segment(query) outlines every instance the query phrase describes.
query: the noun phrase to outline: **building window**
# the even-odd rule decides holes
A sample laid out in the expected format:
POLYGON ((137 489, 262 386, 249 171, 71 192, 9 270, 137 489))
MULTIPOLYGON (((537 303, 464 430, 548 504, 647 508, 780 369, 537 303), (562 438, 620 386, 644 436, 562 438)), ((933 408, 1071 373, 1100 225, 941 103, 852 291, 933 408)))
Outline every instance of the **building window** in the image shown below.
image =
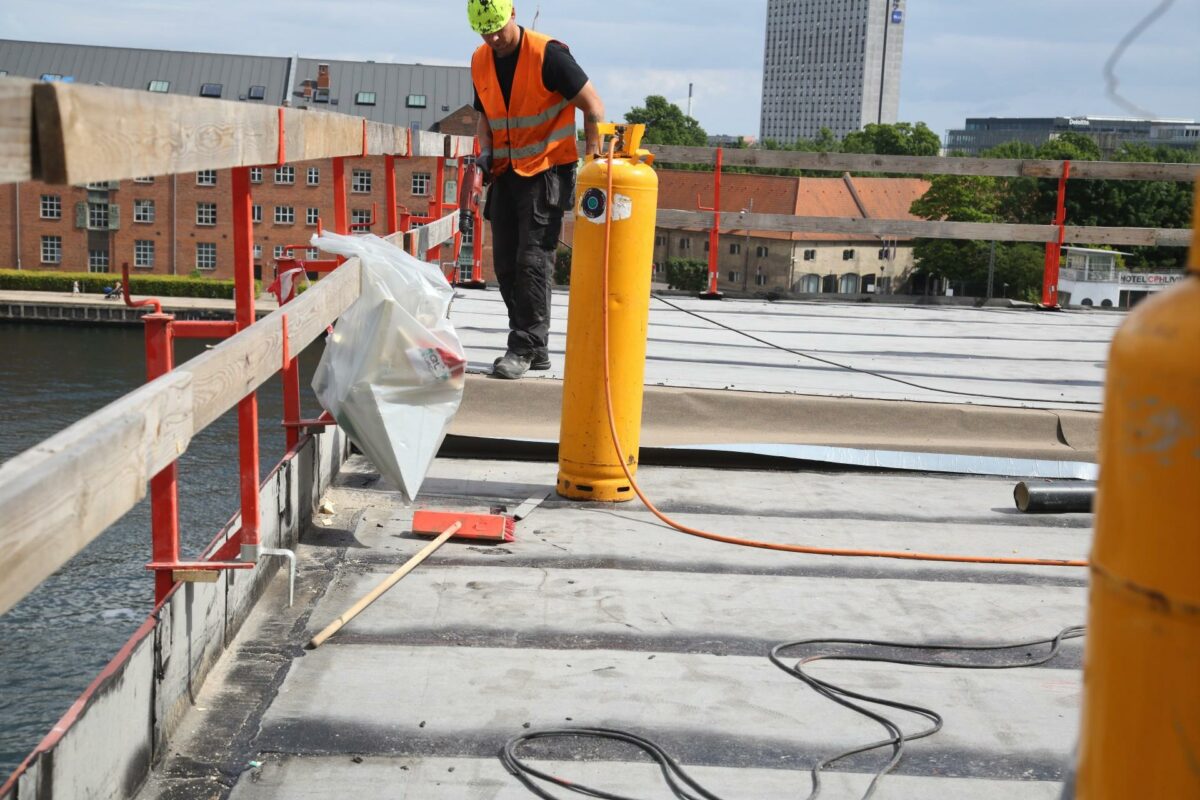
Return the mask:
POLYGON ((223 86, 222 84, 212 83, 203 83, 199 92, 201 97, 219 98, 222 96, 223 86))
POLYGON ((138 178, 134 178, 133 182, 136 184, 154 184, 156 178, 152 177, 140 177, 138 178))
POLYGON ((119 184, 116 182, 111 182, 103 181, 101 182, 96 182, 88 183, 85 185, 88 190, 93 191, 106 192, 116 188, 119 184))
POLYGON ((412 176, 412 194, 415 196, 428 196, 429 190, 431 183, 431 173, 415 172, 412 176))
POLYGON ((351 224, 355 226, 369 227, 372 222, 372 214, 371 210, 359 209, 355 209, 351 211, 351 224))
POLYGON ((665 236, 655 236, 655 246, 658 247, 664 246, 666 242, 665 236))
POLYGON ((153 268, 155 259, 155 242, 152 240, 136 240, 134 248, 134 266, 138 268, 153 268))
POLYGON ((760 245, 756 247, 756 258, 767 258, 769 255, 769 251, 768 247, 760 245))
POLYGON ((318 88, 314 91, 313 98, 313 103, 330 103, 330 90, 327 88, 318 88))
POLYGON ((710 240, 706 238, 703 242, 703 251, 706 253, 710 252, 711 244, 710 240))
POLYGON ((817 251, 814 249, 805 249, 803 256, 804 261, 815 261, 816 259, 817 251))
POLYGON ((680 251, 690 251, 692 242, 690 238, 681 238, 679 241, 679 247, 680 251))
POLYGON ((253 204, 252 207, 252 223, 262 223, 262 206, 259 204, 253 204))
POLYGON ((148 83, 147 90, 151 92, 160 93, 168 93, 170 86, 170 82, 161 80, 153 80, 148 83))
POLYGON ((250 182, 254 184, 261 184, 263 181, 263 167, 252 167, 249 171, 250 182))
POLYGON ((294 208, 290 206, 276 206, 274 212, 274 222, 277 224, 294 224, 295 220, 295 215, 294 208))
POLYGON ((755 277, 755 282, 756 286, 762 286, 766 285, 767 280, 766 276, 761 273, 757 273, 755 277))
POLYGON ((247 96, 248 100, 257 101, 261 101, 265 99, 266 91, 266 87, 261 85, 252 85, 249 89, 247 96))
POLYGON ((215 203, 198 203, 196 209, 196 225, 201 226, 215 226, 217 223, 217 207, 215 203))
POLYGON ((426 95, 409 94, 406 99, 406 108, 427 108, 427 99, 426 95))
POLYGON ((61 196, 57 195, 41 195, 40 204, 40 217, 43 219, 62 219, 62 207, 61 196))
POLYGON ((274 178, 275 183, 281 185, 292 185, 295 181, 295 170, 293 166, 283 166, 275 169, 274 178))
POLYGON ((62 236, 43 236, 41 239, 41 262, 44 264, 60 264, 62 261, 62 236))
POLYGON ((109 205, 106 203, 88 203, 88 230, 108 230, 110 217, 109 212, 109 205))
POLYGON ((730 255, 739 255, 741 252, 741 243, 731 243, 729 246, 729 251, 730 255))
POLYGON ((200 270, 209 271, 215 270, 217 266, 217 251, 215 243, 196 243, 196 269, 200 270))
POLYGON ((741 277, 740 272, 736 271, 729 271, 727 274, 727 282, 734 283, 740 281, 741 277))
POLYGON ((319 219, 319 209, 310 207, 306 211, 306 225, 310 226, 314 226, 318 225, 319 219))
POLYGON ((253 248, 253 256, 254 260, 261 260, 262 256, 262 245, 255 244, 253 248))
POLYGON ((88 271, 91 273, 109 273, 109 254, 107 250, 89 250, 88 261, 88 271))
POLYGON ((355 193, 370 193, 372 189, 372 174, 370 170, 355 169, 352 173, 351 191, 355 193))
POLYGON ((365 105, 372 106, 376 105, 376 92, 361 91, 356 93, 355 99, 355 103, 359 105, 365 105))
POLYGON ((197 185, 202 186, 217 186, 217 174, 216 170, 202 170, 197 173, 197 185))
POLYGON ((855 251, 852 249, 844 249, 842 255, 843 261, 849 261, 854 259, 855 255, 855 251))
POLYGON ((307 170, 307 186, 318 186, 320 182, 320 170, 316 167, 309 167, 307 170))
POLYGON ((273 257, 277 260, 285 257, 285 247, 282 245, 275 245, 273 251, 273 257))
POLYGON ((134 222, 139 223, 154 223, 156 216, 155 202, 152 200, 138 200, 134 199, 134 222))

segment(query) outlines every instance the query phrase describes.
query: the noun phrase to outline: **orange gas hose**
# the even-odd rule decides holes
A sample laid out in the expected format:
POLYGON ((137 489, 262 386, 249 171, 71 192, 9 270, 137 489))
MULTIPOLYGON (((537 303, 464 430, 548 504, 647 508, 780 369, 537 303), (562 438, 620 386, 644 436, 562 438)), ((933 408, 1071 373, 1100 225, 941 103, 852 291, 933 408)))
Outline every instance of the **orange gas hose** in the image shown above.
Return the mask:
POLYGON ((882 558, 918 561, 1030 566, 1087 567, 1089 562, 1082 560, 1018 558, 920 553, 901 551, 826 548, 775 543, 723 535, 689 527, 672 519, 658 509, 643 492, 629 469, 616 426, 612 397, 609 343, 609 277, 612 221, 613 171, 616 139, 609 141, 607 156, 607 196, 610 201, 606 203, 603 274, 602 278, 604 383, 607 413, 611 437, 621 467, 634 492, 652 514, 673 529, 692 536, 728 544, 777 551, 816 555, 868 558, 882 558))

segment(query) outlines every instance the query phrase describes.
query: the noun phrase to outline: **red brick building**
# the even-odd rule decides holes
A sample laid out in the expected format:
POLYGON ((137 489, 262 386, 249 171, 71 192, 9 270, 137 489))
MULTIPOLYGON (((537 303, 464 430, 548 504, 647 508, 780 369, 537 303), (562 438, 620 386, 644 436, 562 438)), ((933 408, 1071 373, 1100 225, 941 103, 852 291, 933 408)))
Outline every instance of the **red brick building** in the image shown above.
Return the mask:
MULTIPOLYGON (((333 111, 419 130, 474 136, 476 123, 469 68, 365 62, 329 61, 50 44, 0 40, 0 73, 44 80, 67 80, 149 91, 333 111)), ((226 170, 75 187, 49 186, 36 181, 0 188, 0 268, 116 273, 126 261, 134 273, 232 277, 231 175, 226 170)), ((330 225, 333 214, 332 161, 325 161, 256 168, 252 173, 256 273, 269 277, 284 245, 306 245, 317 230, 317 220, 330 225)), ((347 159, 345 166, 351 222, 374 222, 369 231, 386 236, 387 215, 384 158, 347 159)), ((436 159, 397 159, 397 193, 400 211, 425 216, 435 193, 436 159)), ((446 201, 454 202, 457 195, 456 164, 450 161, 446 171, 446 201)), ((490 253, 485 246, 485 274, 490 278, 490 253)), ((470 242, 461 261, 470 264, 470 242)), ((443 262, 452 257, 444 247, 443 262)))

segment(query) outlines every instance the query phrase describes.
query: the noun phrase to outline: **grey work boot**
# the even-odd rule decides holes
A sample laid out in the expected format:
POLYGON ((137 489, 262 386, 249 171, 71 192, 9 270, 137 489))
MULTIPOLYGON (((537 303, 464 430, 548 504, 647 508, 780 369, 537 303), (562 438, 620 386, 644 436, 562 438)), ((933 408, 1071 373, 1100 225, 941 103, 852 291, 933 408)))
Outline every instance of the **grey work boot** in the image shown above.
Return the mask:
POLYGON ((527 355, 516 354, 510 351, 496 361, 492 375, 498 378, 512 380, 521 378, 531 366, 532 358, 527 355))
MULTIPOLYGON (((536 371, 549 370, 551 366, 549 355, 532 355, 529 370, 536 371)), ((499 357, 494 360, 494 367, 499 365, 504 357, 499 357)))

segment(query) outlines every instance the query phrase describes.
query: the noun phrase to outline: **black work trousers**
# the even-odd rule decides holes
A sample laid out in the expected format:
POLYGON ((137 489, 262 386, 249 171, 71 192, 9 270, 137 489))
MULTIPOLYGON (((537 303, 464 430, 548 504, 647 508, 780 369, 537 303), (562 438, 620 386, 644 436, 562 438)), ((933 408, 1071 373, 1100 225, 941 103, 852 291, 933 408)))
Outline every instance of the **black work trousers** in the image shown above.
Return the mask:
POLYGON ((494 268, 502 297, 507 307, 509 322, 508 351, 531 357, 546 356, 551 314, 551 290, 555 255, 561 231, 564 210, 573 206, 575 164, 551 168, 533 177, 524 177, 510 170, 493 181, 487 199, 484 216, 491 222, 494 268))

